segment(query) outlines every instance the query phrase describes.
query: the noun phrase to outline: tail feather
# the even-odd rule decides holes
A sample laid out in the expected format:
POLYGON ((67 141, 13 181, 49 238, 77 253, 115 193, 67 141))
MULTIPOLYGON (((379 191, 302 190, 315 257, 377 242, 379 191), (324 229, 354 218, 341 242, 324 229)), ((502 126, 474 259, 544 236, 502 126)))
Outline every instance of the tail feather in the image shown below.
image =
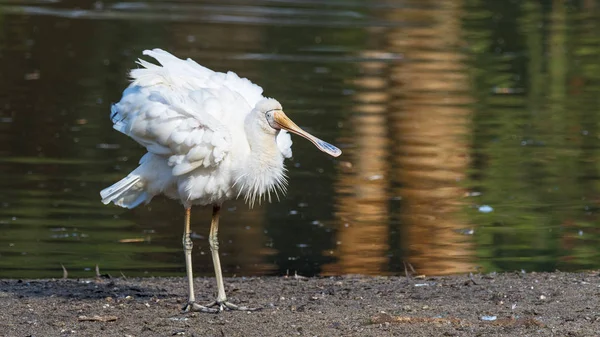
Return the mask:
POLYGON ((143 185, 139 184, 141 181, 141 177, 135 174, 131 174, 114 184, 102 190, 100 194, 102 198, 102 202, 105 204, 112 202, 116 205, 126 208, 133 208, 139 205, 143 202, 149 202, 152 197, 145 190, 143 185))

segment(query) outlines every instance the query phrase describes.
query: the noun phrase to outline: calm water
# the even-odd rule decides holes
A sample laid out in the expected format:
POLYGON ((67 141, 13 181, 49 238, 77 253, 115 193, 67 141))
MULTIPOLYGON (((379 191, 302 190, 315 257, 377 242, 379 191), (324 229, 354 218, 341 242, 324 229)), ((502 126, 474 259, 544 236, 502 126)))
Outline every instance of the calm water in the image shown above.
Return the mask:
MULTIPOLYGON (((298 274, 400 274, 409 262, 419 274, 444 274, 483 270, 571 270, 600 268, 600 1, 499 1, 495 0, 419 1, 232 0, 222 1, 0 1, 0 277, 61 277, 61 263, 75 276, 92 276, 95 264, 111 275, 184 275, 181 241, 184 210, 176 202, 156 197, 150 205, 129 210, 101 204, 98 192, 135 168, 143 151, 135 142, 110 128, 109 104, 118 100, 127 83, 127 72, 143 49, 160 47, 219 71, 232 70, 262 86, 267 96, 276 97, 299 125, 342 148, 345 154, 333 160, 302 139, 294 138, 294 158, 289 161, 290 191, 282 201, 250 210, 240 201, 225 203, 220 232, 222 263, 226 275, 298 274)), ((213 275, 207 240, 211 212, 196 207, 191 218, 195 235, 194 265, 197 275, 213 275)))

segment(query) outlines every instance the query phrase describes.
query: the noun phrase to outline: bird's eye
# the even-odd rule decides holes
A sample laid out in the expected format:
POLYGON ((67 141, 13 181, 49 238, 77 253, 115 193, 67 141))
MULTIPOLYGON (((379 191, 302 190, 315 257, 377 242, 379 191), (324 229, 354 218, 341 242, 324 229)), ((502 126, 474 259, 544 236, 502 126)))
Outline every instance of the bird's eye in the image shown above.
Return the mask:
POLYGON ((273 113, 272 111, 268 111, 266 114, 267 119, 272 119, 273 117, 273 113))

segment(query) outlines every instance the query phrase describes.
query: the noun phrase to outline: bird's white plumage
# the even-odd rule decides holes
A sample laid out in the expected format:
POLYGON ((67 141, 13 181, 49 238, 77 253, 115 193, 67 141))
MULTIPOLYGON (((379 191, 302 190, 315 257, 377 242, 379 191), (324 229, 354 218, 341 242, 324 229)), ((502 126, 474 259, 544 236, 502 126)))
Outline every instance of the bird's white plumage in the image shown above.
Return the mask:
POLYGON ((121 100, 112 106, 111 117, 115 129, 129 136, 147 149, 148 153, 140 161, 140 166, 122 180, 102 191, 101 195, 105 203, 113 202, 119 206, 131 208, 151 200, 153 196, 162 193, 171 198, 181 200, 187 208, 193 204, 218 204, 237 195, 243 195, 251 204, 275 188, 285 189, 285 179, 283 159, 291 156, 291 138, 285 130, 261 130, 264 111, 258 111, 257 107, 281 106, 276 101, 262 96, 262 88, 232 72, 224 73, 215 72, 190 60, 182 60, 160 49, 143 52, 158 61, 159 65, 142 60, 137 61, 143 67, 131 71, 132 83, 123 93, 121 100))
POLYGON ((124 92, 120 102, 112 106, 111 117, 115 129, 131 137, 149 151, 140 160, 138 167, 118 182, 100 192, 104 204, 112 202, 122 207, 132 208, 149 201, 158 193, 181 201, 186 209, 183 240, 189 295, 184 311, 220 312, 225 308, 241 310, 256 310, 227 302, 219 258, 217 237, 220 207, 225 200, 242 195, 250 206, 266 197, 271 200, 271 192, 285 192, 286 183, 284 159, 291 156, 291 137, 284 129, 306 138, 322 151, 334 157, 341 155, 340 149, 307 133, 288 118, 278 101, 262 97, 262 89, 248 80, 239 77, 233 72, 217 73, 190 60, 181 60, 159 49, 143 52, 158 61, 158 65, 142 60, 138 62, 142 68, 131 71, 132 83, 124 92), (192 245, 190 225, 190 209, 193 204, 214 205, 209 241, 217 282, 217 300, 205 306, 195 303, 192 266, 192 245))

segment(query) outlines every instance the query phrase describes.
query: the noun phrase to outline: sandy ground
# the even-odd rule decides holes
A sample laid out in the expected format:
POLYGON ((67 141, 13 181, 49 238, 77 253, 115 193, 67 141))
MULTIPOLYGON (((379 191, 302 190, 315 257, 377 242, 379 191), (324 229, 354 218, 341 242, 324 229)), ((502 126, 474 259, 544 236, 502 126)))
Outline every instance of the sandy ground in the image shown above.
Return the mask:
MULTIPOLYGON (((551 273, 467 275, 439 277, 370 277, 356 276, 317 278, 273 277, 239 278, 225 279, 230 301, 243 305, 263 307, 261 311, 253 312, 226 311, 218 314, 196 313, 182 313, 181 308, 185 300, 186 284, 183 278, 28 280, 0 280, 0 335, 5 336, 382 336, 600 336, 600 276, 598 272, 576 273, 551 273)), ((215 289, 213 278, 196 278, 197 302, 203 303, 212 300, 215 289)))

